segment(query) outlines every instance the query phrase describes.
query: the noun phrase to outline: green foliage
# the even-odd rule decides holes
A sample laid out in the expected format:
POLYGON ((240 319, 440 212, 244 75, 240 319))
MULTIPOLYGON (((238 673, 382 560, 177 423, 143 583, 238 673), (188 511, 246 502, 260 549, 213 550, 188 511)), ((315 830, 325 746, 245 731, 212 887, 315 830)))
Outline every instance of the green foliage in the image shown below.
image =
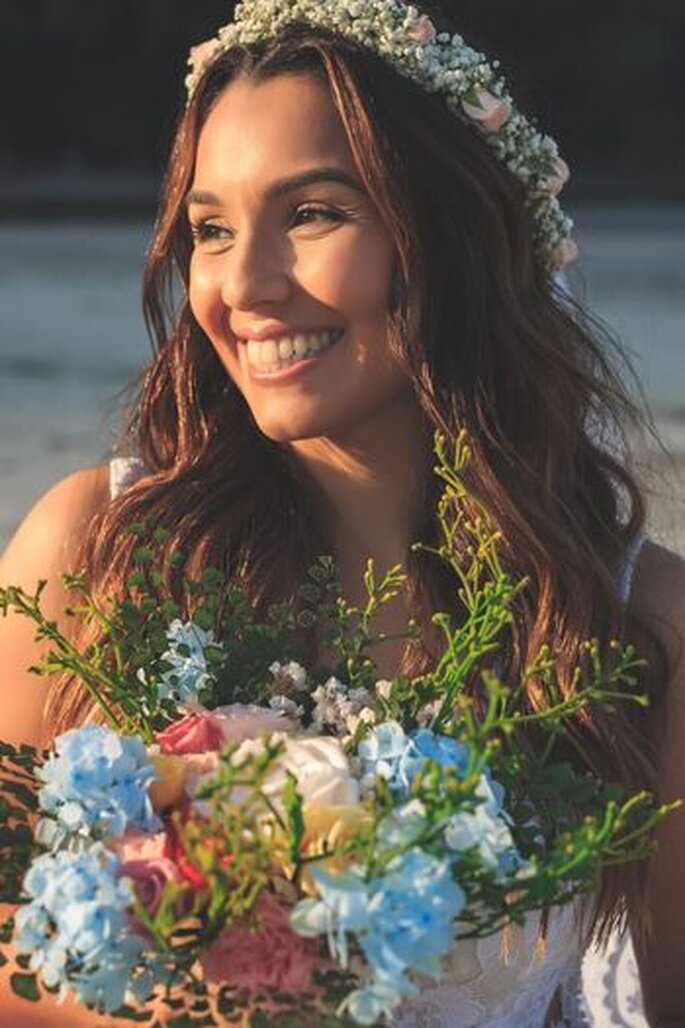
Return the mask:
MULTIPOLYGON (((33 772, 37 759, 37 751, 29 746, 16 747, 0 742, 0 903, 16 904, 21 900, 23 878, 32 860, 40 850, 34 838, 32 827, 37 807, 37 781, 33 772)), ((10 943, 14 920, 10 917, 0 925, 0 944, 10 943)), ((5 962, 5 956, 0 949, 0 959, 5 962)), ((21 979, 20 988, 29 987, 21 979)))
POLYGON ((29 974, 15 973, 11 975, 10 984, 13 992, 21 998, 33 1002, 37 1002, 40 998, 40 993, 35 974, 29 974))
MULTIPOLYGON (((595 888, 602 868, 650 855, 654 828, 669 811, 643 792, 629 797, 616 784, 606 783, 571 759, 579 724, 598 707, 646 701, 637 688, 643 664, 632 648, 613 643, 604 654, 595 638, 582 646, 571 687, 561 685, 553 648, 543 645, 518 682, 502 679, 502 638, 515 618, 516 602, 528 583, 513 580, 501 560, 501 540, 485 510, 464 484, 469 452, 464 435, 457 437, 452 454, 439 434, 435 439, 436 473, 444 484, 438 510, 442 538, 436 549, 416 544, 445 562, 454 574, 463 617, 439 611, 432 615, 444 638, 443 654, 429 672, 411 680, 399 675, 377 691, 373 648, 388 636, 376 630, 377 615, 407 584, 399 565, 380 575, 369 560, 364 577, 366 602, 355 606, 341 596, 333 559, 323 556, 311 566, 291 603, 276 603, 259 616, 241 588, 225 581, 222 571, 208 567, 197 580, 183 578, 184 595, 196 625, 215 634, 216 643, 205 648, 211 681, 202 700, 208 705, 267 701, 286 687, 269 668, 274 661, 301 660, 309 632, 333 655, 334 666, 309 670, 308 691, 333 673, 350 689, 366 689, 376 722, 395 720, 409 733, 421 724, 461 742, 469 756, 459 776, 430 760, 412 784, 411 795, 425 813, 399 843, 385 844, 398 801, 381 778, 357 823, 314 849, 307 849, 307 809, 293 774, 286 773, 276 802, 268 781, 284 752, 284 738, 274 735, 246 748, 226 745, 212 774, 195 795, 203 814, 170 815, 180 848, 204 886, 168 882, 154 916, 138 901, 133 911, 149 935, 168 982, 165 1000, 177 1028, 238 1021, 242 997, 225 987, 211 996, 196 972, 197 955, 215 940, 226 924, 256 922, 258 897, 279 878, 279 887, 292 897, 313 863, 353 859, 369 877, 381 875, 394 857, 413 846, 444 855, 444 826, 456 814, 473 812, 479 801, 477 789, 486 770, 504 789, 516 848, 526 859, 514 885, 485 863, 476 847, 459 854, 459 880, 469 898, 458 928, 462 935, 480 937, 595 888), (534 705, 529 696, 532 681, 540 700, 534 705)), ((65 585, 79 597, 70 612, 99 628, 100 638, 82 653, 40 611, 41 582, 33 595, 13 587, 0 590, 0 611, 14 610, 34 620, 38 640, 47 640, 52 648, 35 670, 40 674, 68 673, 78 677, 118 731, 140 734, 147 741, 176 714, 174 703, 158 698, 157 682, 166 669, 167 623, 182 612, 168 594, 167 577, 155 565, 155 547, 165 536, 142 524, 131 529, 138 542, 124 596, 98 605, 80 575, 65 576, 65 585)), ((36 810, 35 750, 0 745, 0 900, 20 902, 22 875, 36 851, 30 821, 36 810)), ((284 1000, 282 1012, 255 1011, 251 1025, 312 1025, 343 1025, 350 1022, 284 1000)), ((325 982, 329 1000, 350 990, 350 977, 340 971, 325 982)), ((16 973, 14 990, 35 1000, 35 977, 16 973)), ((345 744, 351 756, 370 726, 362 720, 345 744)), ((310 694, 296 693, 306 727, 315 703, 310 694)), ((152 1018, 152 1012, 124 1009, 119 1016, 135 1021, 152 1018)), ((410 621, 400 638, 412 638, 419 629, 410 621)), ((9 941, 10 922, 0 928, 0 943, 9 941)), ((180 574, 184 559, 178 554, 172 563, 180 574)))

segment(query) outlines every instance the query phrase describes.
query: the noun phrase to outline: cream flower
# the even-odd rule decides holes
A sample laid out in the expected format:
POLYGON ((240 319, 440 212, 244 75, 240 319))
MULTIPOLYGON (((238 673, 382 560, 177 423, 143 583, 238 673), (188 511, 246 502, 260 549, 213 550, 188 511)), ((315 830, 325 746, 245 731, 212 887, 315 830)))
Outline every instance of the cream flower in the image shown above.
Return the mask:
MULTIPOLYGON (((297 780, 297 788, 305 803, 313 807, 343 807, 356 805, 359 801, 359 789, 357 781, 352 776, 348 761, 343 751, 339 740, 328 736, 321 736, 299 739, 285 739, 285 752, 277 759, 275 768, 267 775, 266 790, 274 801, 280 798, 286 781, 286 772, 291 772, 297 780)), ((239 748, 236 758, 241 754, 239 748)))
POLYGON ((511 105, 481 87, 474 91, 476 95, 476 103, 472 103, 465 100, 462 103, 463 110, 470 118, 478 123, 481 128, 488 132, 497 132, 508 119, 511 112, 511 105))
POLYGON ((435 27, 430 19, 427 15, 422 14, 413 28, 408 33, 408 37, 419 43, 424 45, 434 40, 437 34, 435 27))

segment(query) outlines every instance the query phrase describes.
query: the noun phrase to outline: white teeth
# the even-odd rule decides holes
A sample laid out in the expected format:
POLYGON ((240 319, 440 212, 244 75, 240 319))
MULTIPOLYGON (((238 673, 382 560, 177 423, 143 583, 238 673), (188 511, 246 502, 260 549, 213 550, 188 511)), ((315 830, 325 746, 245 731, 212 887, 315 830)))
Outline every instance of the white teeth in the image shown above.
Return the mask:
POLYGON ((312 333, 308 335, 298 334, 292 337, 282 337, 278 340, 265 340, 261 341, 247 340, 246 350, 248 362, 263 372, 271 373, 288 367, 307 357, 315 354, 331 345, 339 335, 339 330, 316 333, 312 333))
POLYGON ((266 340, 260 344, 259 361, 261 363, 273 363, 277 361, 279 356, 278 344, 272 340, 266 340))

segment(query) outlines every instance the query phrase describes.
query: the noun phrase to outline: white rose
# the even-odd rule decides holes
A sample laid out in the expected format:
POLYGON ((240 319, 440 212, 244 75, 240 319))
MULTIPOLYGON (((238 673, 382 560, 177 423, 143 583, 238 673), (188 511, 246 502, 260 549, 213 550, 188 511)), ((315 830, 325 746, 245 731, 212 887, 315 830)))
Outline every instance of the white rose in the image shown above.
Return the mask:
POLYGON ((356 805, 359 801, 359 787, 351 772, 348 760, 343 752, 339 740, 328 735, 297 739, 289 738, 285 739, 285 752, 279 757, 273 770, 266 778, 266 790, 273 799, 277 799, 282 792, 286 781, 286 772, 290 771, 296 778, 298 791, 307 805, 323 807, 356 805))
POLYGON ((296 722, 281 711, 268 708, 253 704, 232 704, 215 708, 211 714, 220 722, 225 741, 241 743, 242 741, 273 733, 288 733, 294 731, 297 726, 296 722))
MULTIPOLYGON (((328 736, 306 737, 295 739, 282 735, 279 741, 284 742, 285 750, 273 763, 262 786, 263 790, 278 808, 282 809, 281 799, 286 783, 286 772, 291 772, 297 780, 297 788, 305 804, 316 807, 353 806, 359 804, 359 787, 338 739, 328 736)), ((237 766, 250 756, 256 756, 264 751, 263 739, 246 739, 238 748, 232 758, 232 763, 237 766)), ((191 796, 195 795, 199 787, 212 777, 217 769, 209 766, 201 766, 186 787, 191 796)), ((244 800, 248 790, 242 787, 235 790, 234 797, 237 802, 244 800)), ((206 804, 196 801, 192 804, 198 812, 206 814, 209 808, 206 804)))

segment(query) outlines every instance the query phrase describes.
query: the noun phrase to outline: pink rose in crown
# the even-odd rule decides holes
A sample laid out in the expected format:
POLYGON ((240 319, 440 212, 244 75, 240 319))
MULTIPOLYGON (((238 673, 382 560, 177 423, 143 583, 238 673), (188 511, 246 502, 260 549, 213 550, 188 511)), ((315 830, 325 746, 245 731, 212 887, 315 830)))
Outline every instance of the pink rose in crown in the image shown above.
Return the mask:
POLYGON ((552 172, 547 178, 545 182, 545 187, 548 192, 554 196, 558 195, 570 178, 570 171, 568 166, 564 160, 559 157, 555 157, 552 162, 552 172))
POLYGON ((505 101, 495 96, 486 90, 478 87, 475 91, 476 102, 462 101, 462 107, 468 117, 477 122, 482 129, 487 132, 497 132, 509 117, 511 112, 510 105, 505 101))
POLYGON ((316 943, 296 934, 288 923, 288 910, 274 894, 264 891, 255 908, 256 925, 248 921, 227 926, 201 959, 206 980, 234 984, 255 996, 267 987, 293 994, 313 991, 313 974, 319 963, 316 943))
POLYGON ((578 256, 579 252, 578 247, 574 240, 570 239, 566 239, 560 245, 551 255, 551 263, 553 271, 558 271, 563 270, 564 266, 574 261, 578 256))
POLYGON ((199 68, 211 59, 216 46, 216 39, 213 38, 202 42, 191 48, 188 58, 188 64, 194 69, 199 68))
POLYGON ((219 751, 227 742, 239 742, 273 732, 291 733, 297 727, 291 719, 277 711, 251 704, 233 704, 210 711, 202 709, 195 710, 157 734, 156 740, 163 754, 185 755, 219 751))
POLYGON ((428 15, 422 14, 417 21, 414 27, 408 33, 408 37, 422 45, 432 42, 435 38, 437 34, 436 29, 428 15))

